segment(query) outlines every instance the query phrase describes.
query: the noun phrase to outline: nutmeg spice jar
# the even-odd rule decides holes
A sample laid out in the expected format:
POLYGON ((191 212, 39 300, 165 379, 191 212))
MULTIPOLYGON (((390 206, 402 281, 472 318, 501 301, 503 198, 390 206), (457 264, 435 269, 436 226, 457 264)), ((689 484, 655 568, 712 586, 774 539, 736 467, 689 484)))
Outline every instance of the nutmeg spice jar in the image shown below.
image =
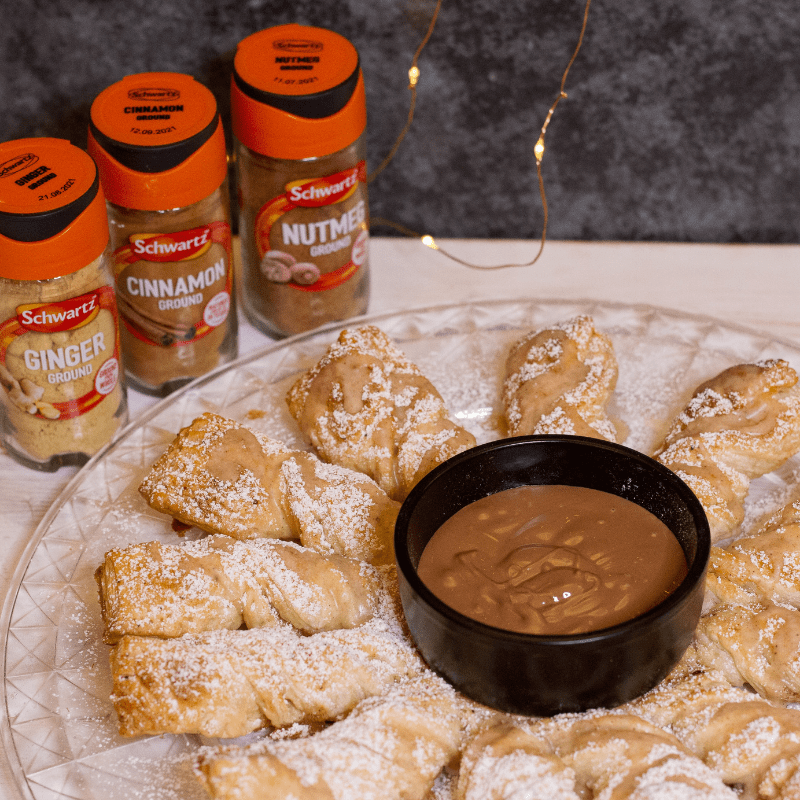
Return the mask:
POLYGON ((357 49, 345 38, 326 29, 290 24, 263 30, 244 39, 236 50, 231 92, 231 106, 239 201, 239 230, 242 252, 242 303, 250 321, 269 334, 282 336, 300 333, 331 321, 343 320, 367 311, 369 288, 368 236, 369 218, 366 182, 366 107, 364 85, 357 49))
POLYGON ((233 285, 234 279, 225 139, 216 101, 211 91, 188 75, 176 73, 142 73, 124 78, 101 92, 92 104, 88 148, 98 165, 107 200, 120 319, 124 368, 131 384, 148 393, 162 395, 236 357, 237 329, 233 285))
POLYGON ((0 417, 0 436, 8 453, 23 464, 49 472, 67 464, 83 464, 105 444, 127 420, 126 394, 121 378, 117 310, 110 264, 109 234, 106 208, 97 168, 88 154, 64 140, 49 138, 27 138, 0 144, 0 417))

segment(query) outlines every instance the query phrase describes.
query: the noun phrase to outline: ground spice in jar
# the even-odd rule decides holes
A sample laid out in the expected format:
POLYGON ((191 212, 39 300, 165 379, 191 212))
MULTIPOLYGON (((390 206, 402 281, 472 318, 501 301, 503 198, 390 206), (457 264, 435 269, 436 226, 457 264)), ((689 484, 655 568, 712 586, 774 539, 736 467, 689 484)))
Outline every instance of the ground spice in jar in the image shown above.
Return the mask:
POLYGON ((281 336, 303 332, 328 322, 346 319, 367 311, 369 288, 368 239, 369 220, 366 181, 366 109, 363 79, 357 50, 348 40, 329 30, 292 24, 263 30, 240 42, 235 56, 231 100, 238 187, 244 309, 252 322, 269 334, 281 336))
POLYGON ((107 199, 121 327, 124 368, 132 384, 146 392, 162 395, 236 357, 237 348, 227 162, 223 129, 213 93, 189 76, 175 73, 143 73, 127 77, 103 91, 92 104, 88 151, 96 159, 107 199))
POLYGON ((105 202, 96 165, 86 153, 63 139, 33 138, 0 143, 0 387, 0 435, 7 451, 22 464, 52 471, 65 464, 82 464, 110 440, 127 419, 126 395, 120 377, 120 351, 105 202))

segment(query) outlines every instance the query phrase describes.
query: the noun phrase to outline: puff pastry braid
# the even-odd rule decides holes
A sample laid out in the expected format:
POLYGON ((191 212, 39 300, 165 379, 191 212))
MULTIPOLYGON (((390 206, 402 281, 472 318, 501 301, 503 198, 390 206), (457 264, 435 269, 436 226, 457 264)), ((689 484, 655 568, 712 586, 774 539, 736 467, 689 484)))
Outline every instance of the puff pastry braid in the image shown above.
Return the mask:
POLYGON ((577 800, 588 797, 606 800, 642 800, 661 797, 702 798, 706 800, 734 800, 737 796, 713 771, 675 737, 637 716, 611 713, 560 716, 545 722, 501 724, 489 729, 470 744, 462 758, 456 800, 514 800, 523 796, 526 800, 577 800))
POLYGON ((374 482, 361 473, 320 461, 314 454, 289 449, 235 421, 207 412, 186 426, 146 474, 138 490, 154 509, 169 514, 181 522, 211 533, 220 533, 240 539, 261 538, 297 539, 305 546, 323 553, 337 553, 373 563, 392 562, 392 535, 398 507, 374 482))
POLYGON ((245 748, 230 747, 206 751, 196 761, 195 769, 210 796, 216 800, 383 800, 423 800, 441 769, 457 752, 460 736, 457 695, 444 681, 427 673, 424 677, 399 683, 382 696, 365 700, 345 718, 312 737, 285 741, 264 741, 245 748))
POLYGON ((660 462, 674 471, 688 484, 703 506, 709 521, 713 542, 731 536, 744 517, 744 502, 751 480, 775 469, 800 449, 800 391, 797 386, 797 373, 782 359, 731 367, 697 388, 689 403, 673 422, 655 456, 660 462))
POLYGON ((393 499, 402 500, 416 483, 436 466, 450 457, 475 445, 474 436, 451 419, 441 396, 431 383, 379 328, 366 326, 358 329, 344 330, 316 365, 298 379, 286 395, 290 412, 323 459, 368 474, 393 499))
POLYGON ((462 753, 454 796, 455 800, 506 800, 522 796, 527 800, 580 800, 574 772, 553 750, 549 743, 526 728, 509 720, 500 720, 490 724, 471 741, 462 753))
POLYGON ((736 685, 748 684, 765 698, 785 702, 800 702, 800 612, 765 602, 746 605, 724 604, 717 606, 701 618, 695 633, 695 645, 698 655, 704 664, 720 670, 730 682, 736 685))
POLYGON ((710 555, 706 587, 719 602, 745 604, 765 601, 800 608, 800 499, 794 499, 762 521, 754 533, 736 540, 726 548, 712 547, 710 555))
POLYGON ((509 436, 537 434, 572 434, 617 441, 617 430, 606 414, 606 407, 617 382, 618 366, 610 338, 596 330, 591 316, 581 315, 560 325, 528 334, 513 346, 506 361, 502 398, 503 414, 509 436))
POLYGON ((333 720, 345 714, 364 698, 385 693, 394 682, 421 671, 419 656, 398 632, 382 620, 374 619, 360 627, 302 636, 287 626, 235 631, 222 630, 170 639, 124 636, 111 652, 113 690, 111 698, 118 716, 120 733, 125 736, 168 733, 194 733, 212 737, 238 737, 269 725, 276 727, 333 720))
POLYGON ((796 499, 767 517, 755 533, 737 540, 726 548, 712 547, 706 584, 709 596, 718 602, 700 620, 695 635, 695 644, 698 655, 705 665, 719 669, 731 683, 738 685, 748 684, 765 698, 782 702, 797 702, 800 698, 800 540, 800 503, 796 499))
POLYGON ((736 789, 738 796, 744 800, 793 800, 800 795, 800 713, 797 709, 781 707, 755 696, 751 692, 731 686, 720 672, 701 667, 692 654, 687 663, 696 662, 690 668, 667 679, 654 690, 630 704, 629 708, 667 728, 686 746, 718 774, 726 784, 736 789))
POLYGON ((110 550, 96 572, 106 644, 114 644, 124 635, 153 636, 167 638, 217 629, 257 628, 276 624, 282 619, 304 633, 355 627, 372 618, 380 602, 381 577, 377 569, 365 563, 334 554, 320 554, 292 542, 261 539, 242 541, 214 534, 201 540, 175 545, 148 542, 110 550))

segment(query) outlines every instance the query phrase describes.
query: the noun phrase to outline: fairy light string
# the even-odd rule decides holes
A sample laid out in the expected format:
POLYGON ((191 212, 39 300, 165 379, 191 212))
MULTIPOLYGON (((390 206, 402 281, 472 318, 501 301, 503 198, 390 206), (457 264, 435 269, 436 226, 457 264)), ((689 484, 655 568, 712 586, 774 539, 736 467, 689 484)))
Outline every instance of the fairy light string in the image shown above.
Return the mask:
POLYGON ((368 175, 368 183, 375 179, 388 165, 394 157, 403 140, 410 129, 413 119, 416 105, 417 85, 420 75, 420 71, 417 62, 423 50, 432 36, 442 4, 442 0, 437 0, 436 6, 433 13, 426 32, 412 59, 411 67, 408 72, 410 97, 409 109, 406 122, 390 151, 377 168, 368 175))
MULTIPOLYGON (((547 235, 549 212, 542 170, 542 163, 546 148, 545 139, 548 126, 560 101, 567 98, 565 88, 568 75, 581 49, 588 21, 591 0, 586 0, 578 40, 562 76, 557 97, 549 109, 533 149, 539 189, 543 212, 543 221, 538 253, 527 263, 511 263, 495 265, 479 265, 466 261, 443 249, 431 234, 421 234, 401 224, 379 217, 373 219, 374 224, 390 227, 408 236, 419 238, 423 245, 466 267, 481 270, 493 270, 520 267, 529 267, 535 264, 543 253, 547 235)), ((416 103, 417 86, 421 77, 418 61, 421 54, 431 37, 438 18, 443 0, 437 0, 428 28, 413 57, 409 75, 410 104, 406 122, 390 151, 377 168, 368 177, 368 183, 375 179, 390 163, 410 129, 413 120, 416 103)))

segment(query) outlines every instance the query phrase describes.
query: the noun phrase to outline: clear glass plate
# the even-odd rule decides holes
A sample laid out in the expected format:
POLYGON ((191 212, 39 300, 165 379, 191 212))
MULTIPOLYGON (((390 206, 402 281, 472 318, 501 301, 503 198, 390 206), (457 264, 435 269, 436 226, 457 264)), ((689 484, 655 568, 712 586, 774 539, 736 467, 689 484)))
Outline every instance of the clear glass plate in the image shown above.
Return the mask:
MULTIPOLYGON (((316 361, 343 325, 295 337, 239 360, 180 390, 145 413, 76 475, 42 521, 15 575, 15 597, 2 611, 5 662, 3 692, 8 715, 2 731, 7 766, 16 779, 19 799, 36 800, 203 800, 207 797, 191 773, 191 755, 208 741, 196 736, 120 738, 109 697, 111 686, 107 647, 101 642, 101 622, 94 572, 108 548, 146 540, 177 541, 168 518, 149 509, 136 490, 145 471, 183 426, 207 410, 240 420, 294 447, 306 448, 285 406, 284 394, 298 374, 316 361)), ((523 332, 587 313, 612 337, 621 369, 612 412, 628 426, 627 445, 650 453, 669 421, 699 383, 732 364, 780 356, 800 370, 800 348, 788 342, 709 319, 651 307, 589 302, 518 300, 445 306, 349 321, 349 327, 369 320, 387 332, 440 390, 453 414, 483 442, 497 437, 498 398, 505 352, 523 332)), ((745 525, 783 501, 796 479, 800 458, 794 458, 778 471, 753 482, 745 525)))

